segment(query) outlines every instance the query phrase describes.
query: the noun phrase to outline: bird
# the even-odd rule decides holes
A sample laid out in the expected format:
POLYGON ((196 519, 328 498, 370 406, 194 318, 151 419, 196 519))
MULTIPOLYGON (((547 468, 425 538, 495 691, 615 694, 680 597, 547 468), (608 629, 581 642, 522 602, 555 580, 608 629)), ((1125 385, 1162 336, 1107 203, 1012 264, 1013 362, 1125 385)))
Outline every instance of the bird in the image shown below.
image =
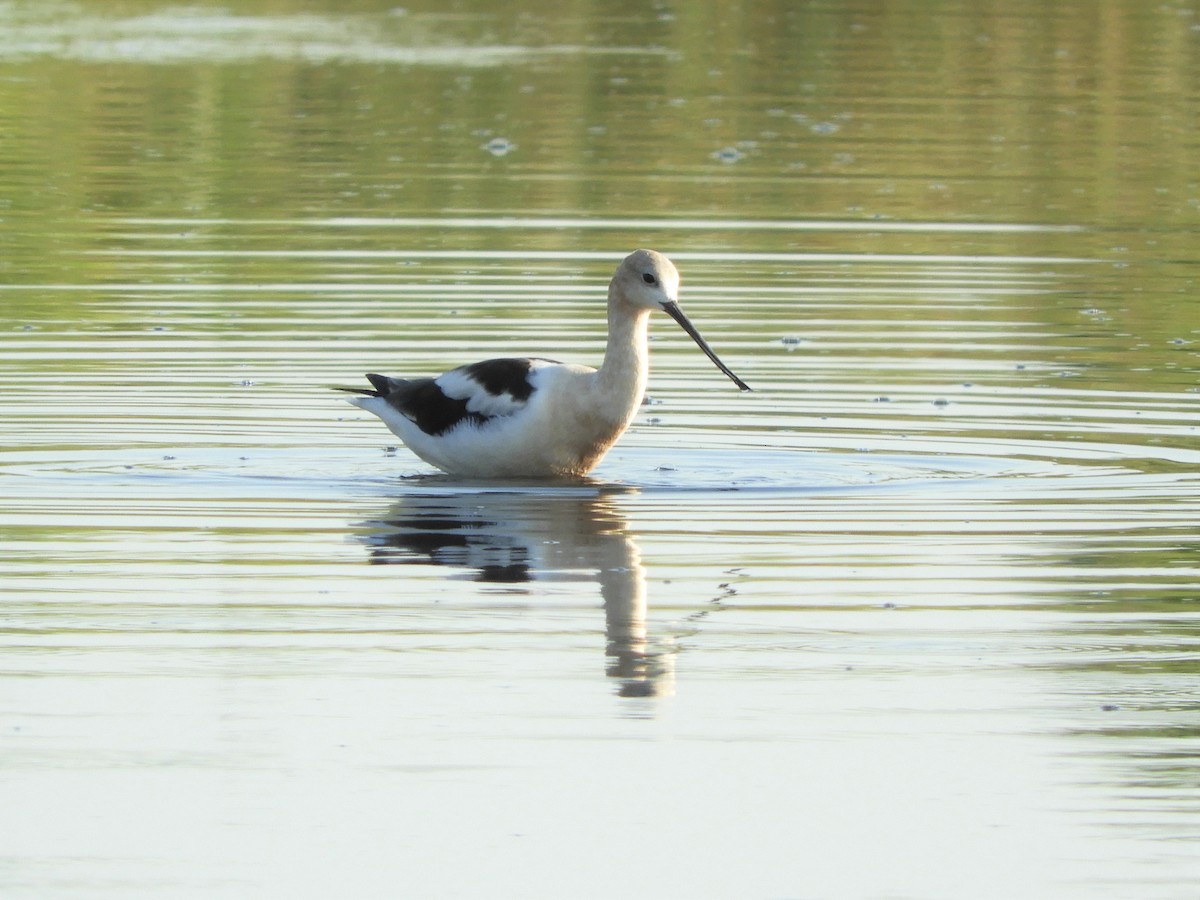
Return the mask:
POLYGON ((752 389, 722 362, 679 307, 679 272, 664 254, 641 248, 624 257, 609 283, 607 303, 608 334, 604 357, 598 369, 539 357, 490 359, 462 366, 432 378, 404 378, 375 374, 365 375, 372 388, 340 388, 356 394, 349 402, 380 418, 419 458, 450 475, 471 478, 537 478, 582 477, 593 470, 628 427, 644 397, 649 369, 648 328, 651 313, 661 310, 674 319, 712 361, 742 392, 752 389))

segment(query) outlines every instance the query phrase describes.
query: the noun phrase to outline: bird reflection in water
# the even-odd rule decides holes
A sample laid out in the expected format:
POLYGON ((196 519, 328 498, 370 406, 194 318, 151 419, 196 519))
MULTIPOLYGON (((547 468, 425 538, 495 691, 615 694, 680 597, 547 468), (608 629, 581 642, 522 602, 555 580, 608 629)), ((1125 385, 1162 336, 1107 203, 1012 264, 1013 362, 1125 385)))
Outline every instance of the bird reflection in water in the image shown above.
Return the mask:
POLYGON ((621 697, 667 696, 673 690, 673 643, 652 641, 648 635, 645 573, 639 551, 614 500, 614 490, 589 486, 531 490, 504 490, 493 485, 479 489, 460 489, 408 495, 395 503, 384 519, 368 523, 372 530, 363 538, 369 546, 372 564, 438 564, 467 573, 475 582, 510 585, 533 594, 538 583, 588 580, 597 583, 605 612, 607 674, 618 681, 621 697))

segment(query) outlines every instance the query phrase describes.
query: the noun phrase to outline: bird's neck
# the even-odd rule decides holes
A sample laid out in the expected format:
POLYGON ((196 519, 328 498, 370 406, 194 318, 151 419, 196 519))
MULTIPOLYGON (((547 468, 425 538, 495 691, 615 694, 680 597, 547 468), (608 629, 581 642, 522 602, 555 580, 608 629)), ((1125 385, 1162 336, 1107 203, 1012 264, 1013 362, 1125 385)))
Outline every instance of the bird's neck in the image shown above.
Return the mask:
POLYGON ((647 339, 650 310, 633 308, 618 300, 610 293, 608 307, 608 338, 603 362, 597 373, 597 379, 602 389, 615 395, 628 396, 634 405, 640 404, 646 387, 648 372, 648 350, 647 339))

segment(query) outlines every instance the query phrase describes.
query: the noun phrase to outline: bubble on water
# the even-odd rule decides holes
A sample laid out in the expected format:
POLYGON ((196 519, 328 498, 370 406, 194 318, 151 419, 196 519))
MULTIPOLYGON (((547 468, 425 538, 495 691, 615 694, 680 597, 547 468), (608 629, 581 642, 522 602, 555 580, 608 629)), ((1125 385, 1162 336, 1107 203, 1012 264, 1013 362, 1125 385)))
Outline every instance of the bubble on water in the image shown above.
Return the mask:
POLYGON ((824 121, 815 123, 810 126, 810 131, 815 134, 822 135, 828 135, 833 134, 839 131, 841 126, 836 123, 824 121))
POLYGON ((723 163, 728 164, 736 163, 745 157, 744 153, 736 147, 728 146, 714 152, 711 157, 723 163))
POLYGON ((506 138, 497 136, 492 138, 481 147, 486 151, 492 155, 498 157, 502 157, 516 150, 517 145, 506 138))

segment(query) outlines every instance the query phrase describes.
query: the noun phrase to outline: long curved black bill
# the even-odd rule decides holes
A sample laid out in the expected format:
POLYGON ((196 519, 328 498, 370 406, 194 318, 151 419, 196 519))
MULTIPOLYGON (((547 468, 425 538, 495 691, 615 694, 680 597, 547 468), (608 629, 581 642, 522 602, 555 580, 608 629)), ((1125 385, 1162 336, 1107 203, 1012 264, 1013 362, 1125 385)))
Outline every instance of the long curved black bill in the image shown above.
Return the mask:
POLYGON ((666 302, 663 306, 664 311, 669 315, 681 326, 713 363, 743 391, 753 390, 736 375, 722 362, 675 302, 666 302))

